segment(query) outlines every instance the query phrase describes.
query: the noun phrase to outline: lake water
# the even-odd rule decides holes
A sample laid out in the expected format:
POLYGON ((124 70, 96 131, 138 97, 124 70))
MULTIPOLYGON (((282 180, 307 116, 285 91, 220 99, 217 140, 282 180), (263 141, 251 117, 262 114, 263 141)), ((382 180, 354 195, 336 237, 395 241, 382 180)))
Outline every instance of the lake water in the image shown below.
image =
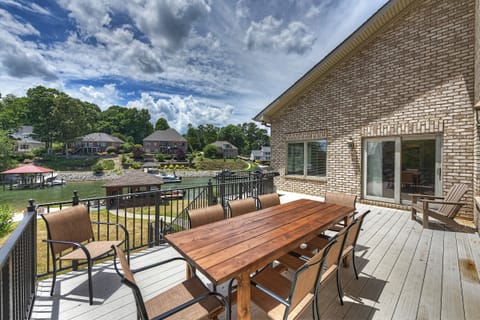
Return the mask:
MULTIPOLYGON (((105 190, 103 186, 107 181, 98 181, 69 182, 62 186, 55 186, 42 189, 9 190, 7 186, 5 191, 1 185, 0 187, 0 203, 9 205, 13 208, 15 212, 21 212, 25 210, 29 204, 28 199, 34 199, 36 203, 43 203, 70 200, 73 196, 73 191, 78 191, 79 198, 92 198, 105 196, 105 190)), ((208 183, 209 177, 184 177, 181 183, 164 184, 162 189, 166 189, 199 185, 204 185, 208 183)))

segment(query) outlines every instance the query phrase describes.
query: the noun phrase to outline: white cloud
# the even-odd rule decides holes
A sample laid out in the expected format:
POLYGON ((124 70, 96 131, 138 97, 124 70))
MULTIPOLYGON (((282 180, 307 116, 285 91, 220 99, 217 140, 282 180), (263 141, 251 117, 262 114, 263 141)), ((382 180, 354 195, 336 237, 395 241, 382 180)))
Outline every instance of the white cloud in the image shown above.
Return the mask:
POLYGON ((311 49, 316 39, 316 37, 310 32, 308 32, 306 24, 296 21, 289 23, 287 27, 282 28, 283 21, 275 19, 271 16, 267 16, 262 21, 258 22, 252 21, 250 26, 247 31, 245 41, 249 50, 254 50, 275 51, 280 50, 288 54, 293 53, 302 55, 311 49))
POLYGON ((18 21, 6 10, 0 9, 0 29, 8 32, 15 35, 34 35, 39 36, 40 32, 36 29, 29 23, 22 23, 18 21))
POLYGON ((71 89, 66 89, 67 93, 71 96, 79 99, 83 101, 87 101, 93 103, 97 105, 103 110, 104 110, 113 105, 117 105, 120 97, 115 84, 111 83, 112 84, 106 84, 101 87, 85 86, 80 86, 79 88, 71 89))
POLYGON ((189 123, 196 127, 201 124, 212 124, 222 126, 230 122, 234 111, 234 107, 230 105, 223 105, 215 104, 210 101, 204 100, 200 100, 191 96, 183 97, 177 95, 167 96, 163 96, 155 100, 154 96, 143 92, 139 100, 129 102, 126 107, 132 107, 140 109, 148 109, 152 117, 152 123, 155 123, 158 118, 165 118, 168 122, 170 126, 181 132, 185 132, 189 123))

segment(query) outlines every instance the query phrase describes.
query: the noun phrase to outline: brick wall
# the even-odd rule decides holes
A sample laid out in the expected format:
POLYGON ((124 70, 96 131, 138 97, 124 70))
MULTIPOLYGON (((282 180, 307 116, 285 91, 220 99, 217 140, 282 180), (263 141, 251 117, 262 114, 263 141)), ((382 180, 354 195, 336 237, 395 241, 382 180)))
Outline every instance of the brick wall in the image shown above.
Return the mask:
MULTIPOLYGON (((454 182, 466 183, 473 187, 475 118, 473 110, 474 90, 475 39, 474 34, 475 0, 426 0, 412 5, 378 33, 365 45, 338 64, 314 83, 311 87, 273 117, 271 126, 272 166, 282 173, 276 180, 277 189, 313 194, 323 194, 327 189, 362 195, 362 139, 372 137, 423 134, 439 134, 443 136, 443 189, 448 190, 454 182), (285 177, 287 142, 303 136, 314 138, 326 137, 328 141, 327 178, 310 180, 285 177), (354 149, 348 149, 347 142, 350 137, 354 140, 354 149)), ((472 215, 471 206, 462 210, 463 214, 472 215)), ((470 203, 473 195, 472 189, 466 194, 470 203)))

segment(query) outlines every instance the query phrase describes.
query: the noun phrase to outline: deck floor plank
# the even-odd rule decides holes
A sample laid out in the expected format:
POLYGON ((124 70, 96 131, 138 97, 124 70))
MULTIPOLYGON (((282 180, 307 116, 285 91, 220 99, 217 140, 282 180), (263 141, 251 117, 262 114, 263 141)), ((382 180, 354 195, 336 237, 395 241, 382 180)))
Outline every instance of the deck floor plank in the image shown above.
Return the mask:
MULTIPOLYGON (((478 234, 459 233, 444 229, 441 224, 432 223, 433 229, 424 230, 419 220, 411 221, 409 212, 359 204, 359 213, 367 209, 373 210, 367 217, 361 231, 357 249, 357 263, 360 279, 355 279, 352 266, 341 270, 341 279, 345 294, 345 305, 341 306, 338 300, 335 280, 322 287, 319 298, 322 319, 447 319, 476 319, 480 313, 480 280, 480 239, 478 234)), ((50 279, 38 282, 37 297, 31 319, 92 320, 107 320, 111 319, 136 320, 136 309, 131 289, 121 284, 110 261, 95 267, 94 284, 94 306, 88 305, 88 292, 86 272, 81 270, 59 276, 54 297, 49 297, 50 279)), ((185 266, 182 260, 167 266, 137 274, 136 278, 142 291, 147 299, 183 280, 185 276, 185 266)), ((136 268, 179 255, 174 249, 165 245, 132 254, 132 267, 136 268)), ((256 307, 252 305, 252 319, 268 319, 256 307)), ((301 319, 312 319, 311 308, 307 308, 301 319)), ((226 294, 226 284, 219 285, 219 291, 226 294)), ((210 285, 205 277, 199 276, 210 285)), ((233 310, 234 320, 237 313, 233 310)))

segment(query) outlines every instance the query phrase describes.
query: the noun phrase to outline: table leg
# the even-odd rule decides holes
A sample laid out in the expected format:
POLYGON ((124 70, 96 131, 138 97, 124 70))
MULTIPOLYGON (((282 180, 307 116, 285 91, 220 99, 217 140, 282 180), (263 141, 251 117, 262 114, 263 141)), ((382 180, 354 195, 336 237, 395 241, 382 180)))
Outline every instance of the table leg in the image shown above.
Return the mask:
POLYGON ((251 300, 250 283, 250 278, 248 273, 241 273, 237 278, 237 318, 238 320, 242 319, 249 320, 251 319, 250 300, 251 300))

